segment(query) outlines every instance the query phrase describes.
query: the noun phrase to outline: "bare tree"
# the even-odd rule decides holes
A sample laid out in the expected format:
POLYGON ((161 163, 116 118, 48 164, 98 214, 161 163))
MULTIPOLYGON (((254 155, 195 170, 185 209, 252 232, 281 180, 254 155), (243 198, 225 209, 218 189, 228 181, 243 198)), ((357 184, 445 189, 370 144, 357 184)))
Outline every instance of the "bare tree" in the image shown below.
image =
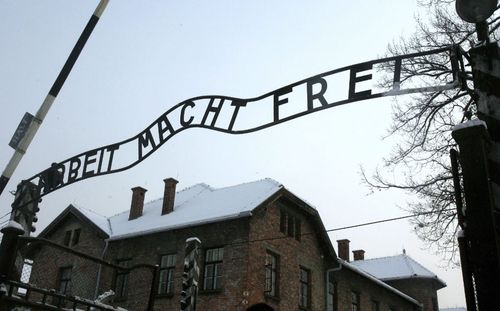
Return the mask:
MULTIPOLYGON (((417 235, 427 246, 432 247, 450 263, 457 264, 457 244, 456 239, 457 227, 454 192, 449 155, 450 148, 456 146, 450 134, 453 126, 467 119, 475 118, 476 110, 474 103, 475 96, 472 90, 470 67, 466 66, 466 71, 463 78, 466 82, 466 88, 415 95, 409 100, 397 100, 393 106, 393 122, 388 131, 388 136, 397 136, 401 139, 391 154, 383 160, 384 170, 378 169, 369 177, 362 168, 362 178, 372 191, 386 189, 400 189, 415 195, 415 201, 402 208, 417 215, 411 221, 417 235), (388 173, 397 177, 389 178, 388 173)), ((430 50, 457 44, 465 51, 470 49, 475 39, 475 26, 462 21, 457 15, 454 8, 455 1, 439 0, 427 0, 418 2, 430 13, 427 19, 417 17, 417 29, 411 37, 398 40, 388 47, 388 55, 398 55, 430 50)), ((441 82, 450 80, 451 71, 447 65, 448 59, 439 54, 419 58, 403 65, 402 74, 402 81, 416 77, 424 77, 441 82)), ((491 40, 498 42, 500 22, 500 9, 488 20, 491 40)))

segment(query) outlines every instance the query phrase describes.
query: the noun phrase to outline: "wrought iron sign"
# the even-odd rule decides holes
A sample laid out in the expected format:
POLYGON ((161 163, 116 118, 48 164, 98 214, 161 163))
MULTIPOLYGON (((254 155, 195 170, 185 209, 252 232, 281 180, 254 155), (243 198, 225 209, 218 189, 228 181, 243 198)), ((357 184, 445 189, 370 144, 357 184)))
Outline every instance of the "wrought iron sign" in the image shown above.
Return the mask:
POLYGON ((57 189, 81 180, 97 176, 119 172, 131 168, 148 157, 173 136, 189 128, 203 128, 231 134, 242 134, 256 131, 315 112, 353 102, 380 97, 421 92, 445 90, 458 87, 460 83, 459 75, 460 67, 459 55, 456 46, 441 49, 369 61, 333 70, 302 80, 254 98, 245 99, 225 96, 200 96, 183 101, 165 112, 145 129, 133 137, 123 141, 84 152, 56 164, 27 180, 38 186, 38 190, 41 197, 57 189), (420 58, 432 56, 442 56, 445 65, 449 67, 450 81, 440 82, 425 79, 425 75, 415 78, 415 73, 409 74, 405 69, 420 58), (389 86, 384 88, 379 85, 389 86))

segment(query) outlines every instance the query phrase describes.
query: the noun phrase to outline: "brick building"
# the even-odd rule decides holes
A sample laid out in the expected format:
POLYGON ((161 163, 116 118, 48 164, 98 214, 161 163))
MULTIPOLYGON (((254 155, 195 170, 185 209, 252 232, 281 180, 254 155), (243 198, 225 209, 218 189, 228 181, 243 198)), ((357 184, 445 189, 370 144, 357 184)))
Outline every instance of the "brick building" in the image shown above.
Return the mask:
MULTIPOLYGON (((396 287, 391 286, 349 262, 338 258, 317 211, 274 180, 268 179, 217 189, 201 183, 176 193, 176 179, 165 179, 164 197, 144 204, 146 189, 138 187, 132 189, 132 202, 129 210, 108 218, 87 209, 70 205, 41 232, 39 236, 125 267, 144 263, 160 265, 159 278, 154 296, 155 310, 179 310, 182 266, 186 238, 197 237, 202 241, 201 272, 197 305, 199 311, 223 310, 279 310, 283 311, 304 310, 316 311, 387 310, 408 311, 421 310, 422 303, 396 287)), ((148 296, 138 294, 147 284, 138 273, 113 273, 94 264, 85 264, 71 257, 60 255, 52 249, 40 248, 34 254, 30 282, 70 295, 76 295, 93 299, 99 294, 112 288, 115 292, 113 304, 132 310, 144 310, 148 296)))
POLYGON ((438 303, 437 291, 446 286, 445 282, 438 278, 438 276, 423 266, 407 255, 405 251, 399 255, 364 260, 364 250, 354 251, 354 261, 350 264, 374 276, 378 279, 418 300, 423 306, 423 311, 439 311, 438 303))

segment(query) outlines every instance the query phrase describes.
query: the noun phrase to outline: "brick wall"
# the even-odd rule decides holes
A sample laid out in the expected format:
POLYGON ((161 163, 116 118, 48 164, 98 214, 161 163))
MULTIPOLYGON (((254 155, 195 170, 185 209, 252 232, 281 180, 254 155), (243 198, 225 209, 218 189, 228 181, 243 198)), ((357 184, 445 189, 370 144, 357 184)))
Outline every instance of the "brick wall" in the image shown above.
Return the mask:
POLYGON ((379 310, 384 311, 390 310, 391 309, 397 311, 413 311, 420 310, 415 305, 407 300, 370 280, 363 276, 350 270, 343 266, 340 271, 332 272, 333 280, 336 286, 336 311, 351 311, 352 302, 351 297, 351 293, 354 291, 359 294, 360 302, 360 310, 372 310, 372 301, 377 301, 379 304, 379 310))
MULTIPOLYGON (((57 289, 60 268, 65 267, 72 267, 72 283, 71 294, 86 298, 93 298, 96 285, 96 278, 98 269, 98 265, 85 259, 83 259, 50 246, 40 244, 34 253, 33 260, 33 265, 30 277, 30 283, 34 284, 40 287, 51 289, 52 288, 57 289)), ((95 230, 85 223, 80 222, 77 218, 70 214, 65 219, 50 235, 45 237, 59 244, 63 244, 66 231, 76 229, 80 229, 79 243, 71 247, 73 249, 95 257, 100 257, 104 247, 104 240, 98 236, 95 230)))
POLYGON ((401 280, 387 281, 388 284, 406 293, 410 296, 421 302, 423 305, 423 311, 433 311, 438 310, 438 306, 437 293, 436 281, 431 279, 415 278, 411 278, 413 279, 401 280), (433 308, 433 300, 436 305, 436 309, 433 308))
POLYGON ((276 202, 268 205, 254 213, 251 222, 250 240, 255 240, 249 246, 249 268, 251 272, 248 277, 248 288, 250 292, 248 299, 250 306, 257 303, 263 302, 271 306, 277 311, 288 311, 299 310, 299 270, 302 266, 311 272, 311 302, 309 310, 318 311, 325 309, 325 266, 322 251, 315 235, 310 233, 314 232, 314 228, 306 215, 295 208, 288 206, 301 221, 301 229, 302 235, 299 241, 280 232, 280 203, 276 202), (279 276, 278 281, 279 295, 277 299, 268 296, 264 293, 265 285, 265 254, 269 251, 279 256, 279 276))
MULTIPOLYGON (((174 278, 175 282, 173 295, 159 296, 155 299, 155 310, 177 310, 180 306, 180 297, 185 241, 188 237, 198 237, 202 243, 200 288, 197 305, 197 310, 201 311, 206 310, 229 310, 234 311, 242 300, 247 261, 247 246, 245 242, 248 238, 248 218, 234 220, 164 232, 110 242, 106 258, 110 261, 127 258, 131 259, 131 265, 142 263, 158 264, 160 256, 166 254, 177 254, 177 261, 174 278), (222 290, 204 291, 202 287, 203 281, 203 261, 206 248, 224 247, 222 290)), ((142 310, 148 298, 147 294, 138 297, 137 292, 141 288, 137 284, 145 282, 143 274, 131 273, 129 277, 129 297, 118 305, 134 310, 142 310)), ((103 278, 101 292, 112 287, 113 276, 108 272, 103 278)), ((150 286, 150 283, 143 286, 150 286)))
MULTIPOLYGON (((197 306, 197 311, 246 311, 250 306, 262 303, 269 305, 276 311, 299 311, 299 274, 301 266, 310 272, 310 304, 306 311, 326 311, 325 271, 337 265, 324 259, 330 258, 324 245, 320 245, 315 231, 317 224, 313 222, 310 215, 291 203, 280 199, 262 206, 249 217, 123 239, 109 242, 104 260, 115 262, 119 259, 131 259, 130 265, 141 264, 159 264, 160 255, 171 254, 178 254, 174 277, 175 281, 173 294, 155 297, 155 310, 177 310, 180 306, 180 297, 185 241, 188 237, 197 237, 202 241, 200 289, 197 306), (222 290, 203 291, 204 256, 207 248, 224 247, 222 290), (265 260, 267 251, 279 256, 278 293, 277 297, 271 297, 265 293, 265 260), (300 221, 301 236, 299 240, 280 231, 280 208, 285 208, 300 221)), ((362 276, 345 268, 332 274, 336 285, 336 311, 351 311, 351 291, 360 292, 361 310, 371 310, 371 299, 379 301, 381 310, 412 311, 416 310, 414 305, 401 297, 362 276)), ((56 288, 59 268, 71 265, 80 273, 73 273, 74 294, 84 297, 93 298, 98 270, 97 265, 86 264, 79 259, 65 255, 51 249, 41 248, 36 255, 32 273, 32 281, 39 286, 50 288, 56 288), (77 292, 76 283, 85 285, 87 292, 77 292)), ((63 244, 65 232, 72 229, 81 228, 80 242, 73 248, 99 258, 105 246, 103 239, 99 237, 94 229, 70 215, 47 238, 63 244)), ((144 310, 149 297, 152 278, 149 270, 133 270, 129 275, 127 297, 114 303, 131 310, 144 310)), ((99 284, 99 294, 114 287, 115 271, 103 267, 99 284)))
MULTIPOLYGON (((265 303, 277 310, 288 311, 299 310, 299 268, 304 267, 311 272, 311 311, 319 311, 325 309, 325 266, 321 249, 314 234, 303 234, 299 241, 280 232, 280 218, 279 207, 273 203, 254 212, 251 218, 245 218, 149 235, 110 242, 106 258, 112 261, 117 259, 132 258, 131 264, 140 263, 158 264, 159 255, 177 253, 174 295, 157 297, 154 305, 157 310, 174 310, 179 308, 182 265, 184 254, 185 238, 196 236, 202 241, 202 262, 204 257, 204 249, 216 247, 224 247, 223 275, 223 285, 221 291, 205 291, 201 288, 199 294, 197 307, 199 311, 219 310, 224 311, 245 310, 254 304, 265 303), (271 298, 265 295, 265 255, 268 250, 280 256, 279 271, 279 299, 271 298)), ((301 233, 310 233, 315 230, 306 215, 295 210, 295 214, 301 219, 301 233)), ((136 297, 120 303, 121 306, 135 310, 144 304, 144 299, 136 297)), ((101 292, 111 287, 113 276, 109 274, 103 277, 101 292)), ((129 284, 135 284, 139 281, 130 274, 129 284)), ((203 283, 203 263, 201 263, 200 287, 203 283)))

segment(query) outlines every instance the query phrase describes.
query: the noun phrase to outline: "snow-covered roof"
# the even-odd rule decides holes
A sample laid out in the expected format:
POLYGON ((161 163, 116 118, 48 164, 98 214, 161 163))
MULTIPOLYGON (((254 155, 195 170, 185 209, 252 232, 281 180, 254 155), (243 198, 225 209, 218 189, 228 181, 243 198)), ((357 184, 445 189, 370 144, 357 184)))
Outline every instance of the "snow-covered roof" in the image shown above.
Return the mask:
POLYGON ((338 259, 342 266, 347 268, 367 278, 381 286, 415 304, 419 306, 421 305, 418 301, 402 292, 391 286, 385 283, 371 274, 367 272, 353 264, 353 262, 348 262, 343 260, 339 258, 340 259, 338 259))
POLYGON ((112 240, 170 230, 185 227, 249 216, 253 210, 281 189, 282 185, 274 180, 268 178, 262 180, 221 188, 213 188, 206 184, 198 184, 176 193, 173 212, 161 216, 163 198, 145 203, 142 216, 129 221, 129 209, 123 212, 108 218, 99 215, 86 209, 75 207, 83 214, 109 235, 111 241, 112 240))
POLYGON ((365 260, 359 260, 351 262, 350 264, 355 266, 379 279, 383 281, 387 281, 400 279, 417 278, 425 278, 434 279, 442 285, 442 287, 446 286, 446 283, 437 277, 437 275, 432 272, 410 257, 406 254, 394 255, 396 256, 383 257, 365 260))
POLYGON ((108 218, 97 213, 93 211, 74 204, 71 205, 75 208, 98 227, 109 235, 111 235, 111 230, 108 218))

